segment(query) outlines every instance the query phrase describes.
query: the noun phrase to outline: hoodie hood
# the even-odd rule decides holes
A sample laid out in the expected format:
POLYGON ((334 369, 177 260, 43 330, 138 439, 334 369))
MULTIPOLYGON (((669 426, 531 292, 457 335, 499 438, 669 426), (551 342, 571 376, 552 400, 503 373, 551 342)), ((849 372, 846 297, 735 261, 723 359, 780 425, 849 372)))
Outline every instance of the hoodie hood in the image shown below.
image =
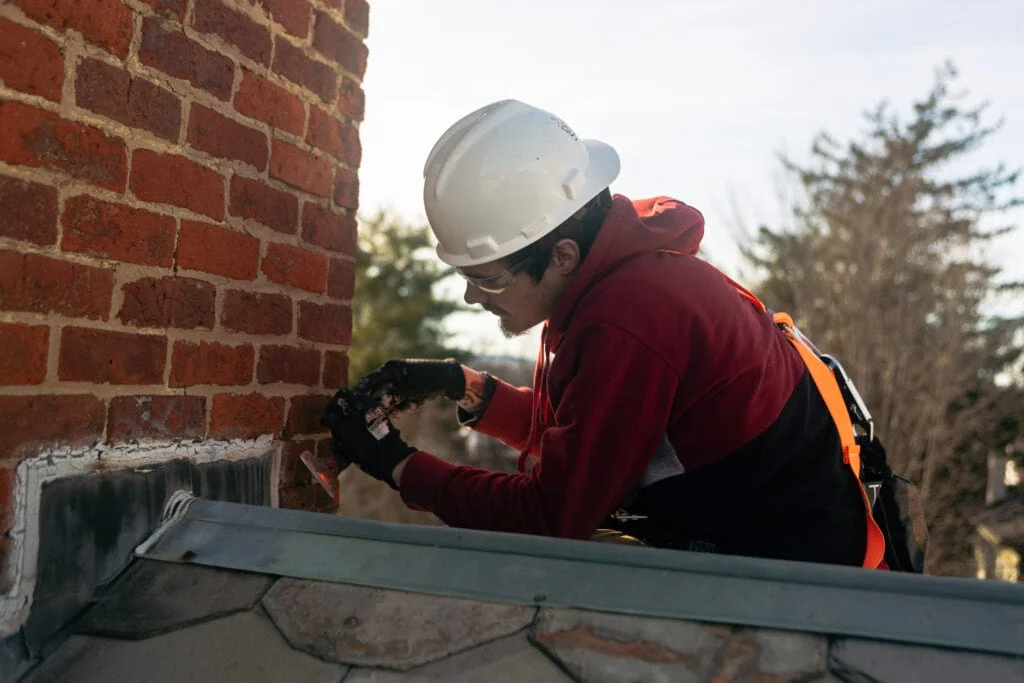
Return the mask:
POLYGON ((614 195, 612 206, 601 227, 597 237, 571 284, 562 297, 549 321, 553 342, 566 327, 579 300, 592 285, 633 257, 643 254, 663 250, 695 255, 704 234, 704 218, 698 210, 672 198, 662 196, 634 201, 621 195, 614 195))

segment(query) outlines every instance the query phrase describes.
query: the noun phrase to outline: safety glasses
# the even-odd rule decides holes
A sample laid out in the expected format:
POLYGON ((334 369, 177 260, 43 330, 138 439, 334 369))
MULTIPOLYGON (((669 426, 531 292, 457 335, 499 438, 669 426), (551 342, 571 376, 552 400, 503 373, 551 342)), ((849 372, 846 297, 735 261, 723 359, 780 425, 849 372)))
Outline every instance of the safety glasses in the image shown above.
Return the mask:
POLYGON ((465 273, 461 268, 457 268, 456 272, 471 285, 483 292, 494 295, 499 294, 506 290, 514 281, 521 268, 529 259, 523 259, 497 274, 492 276, 476 276, 465 273))

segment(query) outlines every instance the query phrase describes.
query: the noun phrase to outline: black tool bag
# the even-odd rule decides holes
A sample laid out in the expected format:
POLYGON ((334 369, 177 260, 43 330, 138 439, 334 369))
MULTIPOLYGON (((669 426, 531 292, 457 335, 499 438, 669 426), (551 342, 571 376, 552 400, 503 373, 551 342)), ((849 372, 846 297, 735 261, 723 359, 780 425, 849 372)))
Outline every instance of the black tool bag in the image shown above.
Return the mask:
POLYGON ((857 440, 861 448, 862 474, 861 478, 865 488, 872 500, 872 514, 884 536, 886 548, 884 558, 890 569, 903 572, 923 573, 929 537, 919 490, 912 482, 893 473, 887 462, 886 451, 877 437, 870 439, 860 435, 857 440))

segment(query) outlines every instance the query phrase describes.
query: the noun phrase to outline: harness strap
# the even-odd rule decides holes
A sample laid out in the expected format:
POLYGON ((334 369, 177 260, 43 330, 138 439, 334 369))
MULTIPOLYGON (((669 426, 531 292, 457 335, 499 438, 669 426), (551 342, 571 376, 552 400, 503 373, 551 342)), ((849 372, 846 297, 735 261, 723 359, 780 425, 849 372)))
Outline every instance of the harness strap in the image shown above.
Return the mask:
MULTIPOLYGON (((847 406, 834 374, 818 356, 816 351, 803 336, 799 333, 790 315, 785 313, 772 313, 773 321, 799 353, 827 407, 840 436, 843 460, 849 467, 858 485, 865 508, 867 544, 862 567, 873 569, 884 565, 885 540, 881 530, 874 518, 871 501, 860 477, 861 469, 860 447, 856 442, 856 436, 847 406)), ((758 297, 723 273, 719 273, 731 286, 760 312, 767 313, 768 309, 758 297)), ((681 255, 681 251, 661 250, 665 253, 681 255)))
POLYGON ((774 313, 773 319, 800 354, 826 404, 840 435, 844 462, 849 466, 858 483, 866 513, 867 542, 864 560, 862 566, 866 568, 876 568, 882 565, 885 552, 885 541, 881 530, 874 518, 870 499, 860 477, 861 468, 860 447, 856 442, 854 429, 845 402, 833 373, 809 347, 805 342, 797 337, 791 317, 784 313, 774 313))

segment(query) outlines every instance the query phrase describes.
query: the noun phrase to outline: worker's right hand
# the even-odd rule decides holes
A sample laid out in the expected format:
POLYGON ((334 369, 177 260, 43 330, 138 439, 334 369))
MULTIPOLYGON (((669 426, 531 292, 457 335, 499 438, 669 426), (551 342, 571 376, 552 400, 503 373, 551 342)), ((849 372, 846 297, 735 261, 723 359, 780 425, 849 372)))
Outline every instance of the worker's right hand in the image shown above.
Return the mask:
POLYGON ((420 404, 427 400, 444 396, 453 401, 460 401, 466 394, 466 382, 463 366, 454 359, 437 360, 405 359, 388 361, 362 378, 355 388, 356 392, 373 397, 390 412, 403 410, 420 404))

